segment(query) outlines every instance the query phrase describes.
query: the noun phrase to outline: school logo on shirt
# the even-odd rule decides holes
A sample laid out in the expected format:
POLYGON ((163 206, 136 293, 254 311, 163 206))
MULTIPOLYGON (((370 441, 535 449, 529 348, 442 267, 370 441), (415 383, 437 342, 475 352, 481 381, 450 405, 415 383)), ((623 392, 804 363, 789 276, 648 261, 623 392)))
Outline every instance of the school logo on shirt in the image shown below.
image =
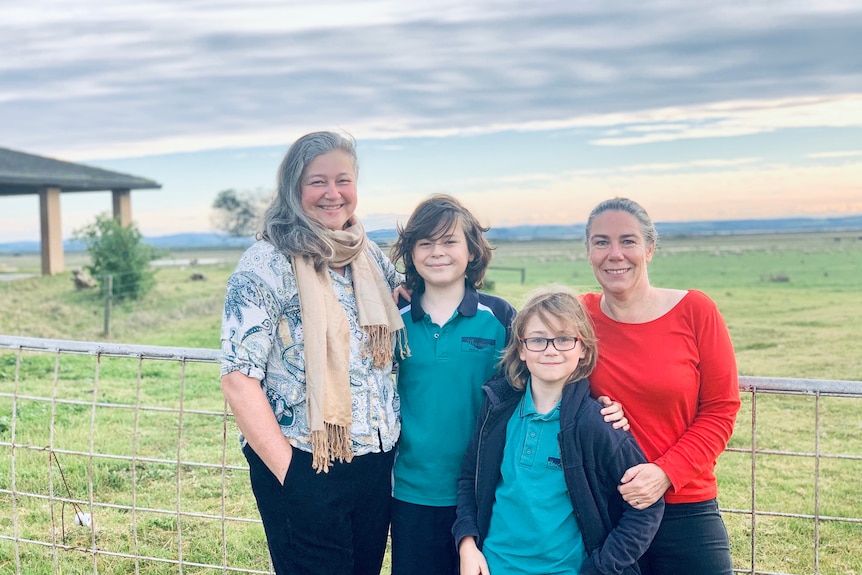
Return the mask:
POLYGON ((477 337, 465 336, 461 338, 461 352, 493 352, 496 348, 496 340, 487 338, 477 337))
POLYGON ((562 470, 561 459, 557 457, 548 457, 547 461, 546 468, 551 469, 562 470))

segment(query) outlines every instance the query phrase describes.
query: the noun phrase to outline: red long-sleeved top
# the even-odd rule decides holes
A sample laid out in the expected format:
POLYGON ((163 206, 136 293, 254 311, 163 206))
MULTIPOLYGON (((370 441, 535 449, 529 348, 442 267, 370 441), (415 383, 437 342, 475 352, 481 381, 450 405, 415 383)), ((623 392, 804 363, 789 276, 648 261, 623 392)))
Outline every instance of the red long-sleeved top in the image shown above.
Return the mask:
POLYGON ((668 476, 672 485, 664 497, 667 503, 688 503, 704 501, 717 496, 717 486, 714 470, 717 458, 727 446, 740 405, 736 360, 727 327, 714 302, 702 292, 690 290, 677 305, 664 315, 652 321, 640 324, 620 323, 606 316, 600 309, 601 294, 583 294, 582 300, 595 325, 599 352, 597 368, 589 378, 594 396, 606 395, 621 403, 631 424, 631 431, 649 460, 659 466, 668 476))

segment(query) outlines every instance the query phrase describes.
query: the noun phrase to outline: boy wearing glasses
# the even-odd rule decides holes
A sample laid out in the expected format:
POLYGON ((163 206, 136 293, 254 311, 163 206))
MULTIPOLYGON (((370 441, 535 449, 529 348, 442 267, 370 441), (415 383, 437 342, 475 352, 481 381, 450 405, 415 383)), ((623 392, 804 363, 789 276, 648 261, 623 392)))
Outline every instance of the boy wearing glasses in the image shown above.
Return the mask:
POLYGON ((513 338, 505 348, 501 363, 506 375, 488 382, 475 433, 466 452, 458 484, 457 517, 452 531, 460 554, 460 575, 498 575, 511 573, 545 575, 607 574, 640 574, 637 559, 646 551, 660 523, 664 505, 661 499, 641 511, 624 502, 617 489, 627 468, 647 460, 630 433, 604 423, 600 404, 590 397, 587 377, 595 367, 597 352, 594 330, 574 291, 557 286, 536 291, 524 305, 512 325, 513 338))

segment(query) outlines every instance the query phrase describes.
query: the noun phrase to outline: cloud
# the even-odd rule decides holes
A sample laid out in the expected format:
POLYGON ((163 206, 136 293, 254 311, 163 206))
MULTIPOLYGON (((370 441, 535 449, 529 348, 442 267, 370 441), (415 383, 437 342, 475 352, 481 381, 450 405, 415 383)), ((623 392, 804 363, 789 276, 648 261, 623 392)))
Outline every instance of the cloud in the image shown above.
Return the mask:
POLYGON ((734 168, 760 162, 760 158, 739 158, 735 159, 713 159, 699 160, 687 162, 642 164, 625 166, 618 168, 618 171, 626 173, 635 172, 674 172, 685 171, 708 168, 708 169, 721 168, 734 168))
POLYGON ((826 158, 847 158, 862 157, 862 150, 853 150, 851 151, 842 151, 826 152, 814 153, 808 154, 808 157, 817 159, 826 158))
POLYGON ((363 138, 456 135, 588 125, 621 128, 595 140, 598 145, 617 146, 754 133, 789 125, 859 125, 858 29, 862 29, 862 7, 852 1, 758 3, 669 1, 608 3, 539 1, 527 4, 512 0, 401 2, 397 1, 290 3, 272 0, 202 2, 198 0, 108 2, 101 0, 75 5, 59 0, 36 0, 5 9, 0 29, 0 107, 6 146, 73 159, 100 158, 283 143, 311 129, 342 127, 363 138))
POLYGON ((614 119, 620 124, 629 123, 638 125, 614 130, 605 137, 592 140, 594 145, 615 146, 635 145, 689 139, 720 138, 769 132, 787 128, 862 127, 862 93, 815 97, 808 97, 755 101, 733 101, 703 106, 679 107, 633 113, 614 119))

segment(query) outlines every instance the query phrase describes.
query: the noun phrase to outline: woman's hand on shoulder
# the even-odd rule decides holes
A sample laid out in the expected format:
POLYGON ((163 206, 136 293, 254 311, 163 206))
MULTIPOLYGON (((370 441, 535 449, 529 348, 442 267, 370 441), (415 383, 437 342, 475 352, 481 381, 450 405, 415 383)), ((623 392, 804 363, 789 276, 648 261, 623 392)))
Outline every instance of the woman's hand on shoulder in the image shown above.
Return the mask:
POLYGON ((607 396, 598 396, 597 400, 604 406, 600 412, 604 417, 604 422, 613 423, 613 428, 627 431, 631 428, 629 422, 624 413, 621 403, 612 400, 607 396))
POLYGON ((628 504, 637 509, 644 509, 650 506, 663 496, 672 484, 666 473, 657 465, 653 463, 647 463, 634 466, 628 469, 623 476, 618 490, 623 498, 628 504))
POLYGON ((404 283, 400 283, 392 292, 392 296, 397 306, 400 297, 407 301, 411 301, 411 292, 404 283))

